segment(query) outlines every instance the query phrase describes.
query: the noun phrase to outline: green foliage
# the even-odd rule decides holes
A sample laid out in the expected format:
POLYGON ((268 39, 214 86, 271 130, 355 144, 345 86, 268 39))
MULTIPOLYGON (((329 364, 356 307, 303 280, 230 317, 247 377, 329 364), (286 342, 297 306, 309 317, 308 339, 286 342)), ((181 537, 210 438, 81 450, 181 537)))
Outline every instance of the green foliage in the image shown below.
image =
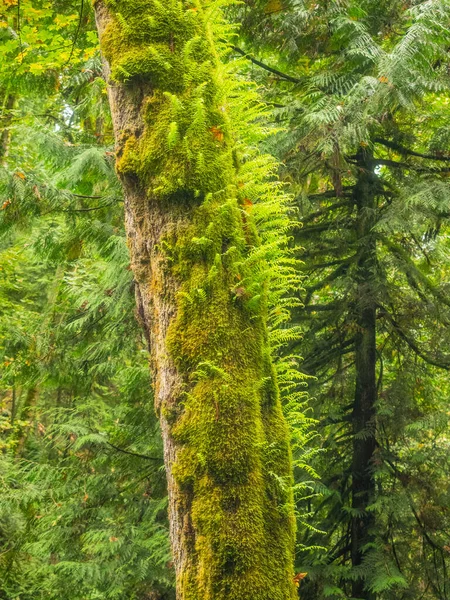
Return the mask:
MULTIPOLYGON (((144 348, 133 317, 133 300, 127 253, 123 238, 109 237, 106 248, 101 240, 84 244, 82 256, 63 265, 41 256, 37 245, 23 249, 24 237, 18 236, 5 254, 13 257, 7 264, 10 271, 8 281, 21 280, 21 294, 13 308, 6 306, 0 329, 9 345, 2 344, 3 378, 3 444, 7 452, 1 460, 2 480, 5 484, 1 502, 2 562, 2 593, 11 598, 60 598, 61 593, 74 598, 121 598, 126 593, 128 597, 143 598, 149 585, 171 587, 172 581, 167 534, 165 484, 162 468, 162 452, 153 411, 144 348), (10 314, 22 316, 21 322, 11 321, 10 314), (23 263, 27 265, 28 276, 21 272, 23 263)), ((45 226, 40 222, 34 235, 45 234, 45 226)))
POLYGON ((297 347, 304 359, 300 367, 318 379, 309 383, 314 414, 320 421, 322 453, 313 456, 313 464, 322 475, 322 483, 311 487, 323 496, 299 502, 301 513, 310 510, 324 534, 309 528, 303 538, 313 551, 299 555, 297 570, 310 573, 300 586, 302 598, 349 597, 354 580, 365 580, 367 598, 441 598, 448 594, 448 570, 446 492, 441 496, 430 482, 441 481, 440 488, 448 491, 447 466, 438 459, 447 449, 448 415, 446 403, 449 356, 447 284, 449 192, 448 180, 449 153, 447 132, 449 92, 446 62, 450 7, 447 2, 393 3, 367 2, 297 3, 258 2, 254 10, 234 9, 244 24, 252 74, 265 86, 265 99, 276 106, 277 121, 285 127, 271 147, 283 161, 283 173, 296 192, 304 226, 296 234, 304 262, 304 311, 296 311, 296 319, 304 335, 297 347), (366 280, 371 293, 366 300, 377 302, 376 338, 378 398, 376 408, 376 450, 368 479, 373 481, 375 493, 365 511, 375 523, 362 565, 351 567, 351 522, 358 516, 351 504, 353 439, 369 439, 367 431, 355 432, 352 425, 357 371, 355 364, 355 340, 358 334, 357 312, 362 253, 375 239, 376 263, 366 280), (360 190, 356 184, 370 173, 375 199, 370 217, 376 225, 364 241, 358 237, 360 190), (425 438, 434 444, 437 460, 419 468, 412 455, 425 438), (433 513, 435 521, 422 516, 433 513))
MULTIPOLYGON (((142 338, 133 319, 133 287, 122 226, 122 195, 112 169, 112 132, 100 67, 89 26, 84 20, 71 58, 52 52, 42 57, 34 34, 24 23, 52 31, 53 8, 48 4, 36 8, 22 2, 22 42, 30 45, 19 71, 1 74, 14 98, 13 108, 4 109, 7 155, 0 173, 2 262, 0 336, 3 367, 1 378, 1 479, 4 490, 0 503, 0 594, 6 598, 156 598, 173 596, 173 572, 168 553, 165 488, 160 441, 153 409, 142 338), (37 86, 32 59, 39 61, 42 86, 37 86)), ((137 164, 133 155, 141 149, 129 142, 118 169, 136 168, 148 181, 148 194, 158 200, 187 186, 198 196, 211 192, 194 228, 176 243, 167 239, 167 252, 183 254, 185 270, 197 255, 207 256, 207 267, 196 270, 182 294, 185 320, 192 306, 204 305, 205 322, 227 306, 238 307, 236 326, 243 352, 248 352, 246 372, 233 396, 225 388, 230 373, 217 365, 211 341, 205 340, 205 351, 194 361, 197 399, 212 385, 219 385, 220 416, 241 402, 240 393, 248 394, 254 410, 258 393, 265 397, 265 433, 258 431, 248 443, 260 451, 271 497, 261 509, 253 498, 263 484, 257 480, 246 501, 268 525, 277 528, 286 554, 271 549, 271 561, 284 566, 289 559, 293 522, 288 439, 269 351, 276 357, 278 383, 292 430, 295 468, 300 472, 309 467, 304 442, 313 421, 304 415, 304 380, 293 357, 281 357, 281 347, 299 336, 288 324, 291 308, 298 304, 289 294, 300 285, 297 262, 287 249, 290 226, 289 199, 275 179, 277 163, 256 148, 265 132, 265 116, 254 89, 235 77, 239 65, 223 65, 211 49, 211 36, 226 32, 224 23, 217 23, 217 6, 180 11, 178 4, 169 4, 148 30, 157 37, 174 30, 173 49, 164 62, 148 43, 145 58, 125 52, 116 78, 132 86, 132 79, 161 71, 161 93, 155 93, 155 106, 149 107, 146 146, 153 151, 137 164), (207 43, 194 37, 179 57, 179 44, 198 23, 209 28, 207 43), (172 90, 173 79, 165 78, 167 63, 177 58, 186 73, 172 90), (246 339, 245 328, 258 319, 253 341, 246 339), (212 289, 220 290, 218 306, 208 306, 212 289), (231 238, 225 250, 218 241, 220 234, 231 238), (265 350, 260 356, 254 349, 263 339, 265 350), (204 68, 197 68, 199 53, 204 55, 204 68), (163 125, 152 130, 155 114, 163 125), (185 162, 195 160, 196 170, 188 169, 185 162), (181 27, 167 27, 168 16, 181 27), (270 347, 264 322, 270 322, 270 347)), ((252 589, 272 597, 292 588, 292 574, 279 569, 282 585, 277 593, 264 590, 264 579, 253 577, 252 589)), ((270 565, 257 562, 267 542, 262 536, 252 540, 246 553, 248 562, 267 570, 270 565)), ((223 560, 233 562, 233 552, 247 542, 236 533, 224 550, 223 560)), ((17 39, 2 50, 8 58, 21 56, 17 39)), ((222 332, 229 358, 237 352, 228 340, 237 331, 222 332)), ((215 438, 217 426, 214 405, 210 428, 203 435, 215 438)), ((208 460, 220 468, 219 445, 208 460)), ((68 33, 65 22, 75 24, 74 17, 53 24, 68 33)), ((209 515, 203 504, 195 517, 200 521, 209 515)), ((12 26, 17 5, 6 11, 12 26)), ((223 502, 233 502, 233 489, 223 502)), ((185 347, 176 354, 184 360, 185 347)), ((241 462, 241 475, 249 468, 241 462)))
POLYGON ((61 90, 49 89, 47 95, 22 92, 14 110, 7 160, 0 170, 0 186, 3 208, 0 212, 1 257, 0 284, 0 361, 1 365, 0 420, 0 596, 7 598, 124 598, 147 599, 149 592, 172 598, 174 577, 169 552, 166 491, 161 444, 152 398, 144 341, 134 318, 133 282, 123 228, 122 194, 113 170, 110 127, 104 84, 98 80, 99 63, 91 60, 86 65, 87 76, 63 77, 61 90))
MULTIPOLYGON (((354 581, 364 581, 367 597, 383 600, 443 600, 448 596, 449 544, 448 282, 450 192, 449 184, 448 1, 352 0, 321 3, 272 0, 225 7, 226 14, 244 24, 239 43, 235 28, 222 21, 219 4, 109 0, 116 18, 102 41, 116 83, 130 89, 150 78, 155 92, 145 108, 145 134, 139 139, 119 138, 119 174, 139 176, 151 202, 166 202, 169 196, 196 214, 189 226, 164 240, 165 253, 181 283, 178 316, 170 332, 171 351, 181 370, 188 372, 183 419, 170 414, 174 435, 189 448, 174 469, 187 491, 195 487, 193 518, 204 535, 198 547, 206 568, 224 588, 238 553, 256 573, 286 563, 286 556, 266 543, 276 530, 282 548, 289 548, 294 493, 298 528, 297 581, 302 600, 349 598, 354 581), (373 215, 376 264, 369 276, 377 308, 377 445, 370 474, 376 491, 363 511, 353 508, 351 500, 353 441, 369 439, 367 431, 353 431, 351 423, 356 373, 354 364, 360 258, 366 244, 357 237, 358 201, 355 186, 368 171, 375 187, 373 215), (351 565, 351 522, 373 514, 371 537, 361 565, 351 565), (280 401, 290 428, 295 480, 290 479, 280 401), (227 530, 226 517, 247 482, 244 505, 227 530), (226 438, 221 431, 237 410, 243 427, 226 438), (232 39, 256 55, 237 59, 226 41, 232 39), (261 141, 282 160, 281 167, 260 149, 261 141), (260 476, 246 459, 254 444, 260 476), (305 382, 309 383, 312 412, 305 407, 305 382), (261 508, 255 497, 264 488, 267 502, 261 508), (276 179, 280 171, 295 201, 276 179), (210 549, 219 536, 222 551, 213 555, 210 549), (245 82, 244 74, 259 82, 259 90, 245 82), (226 494, 219 490, 223 478, 230 478, 226 494), (274 110, 267 114, 260 95, 274 110), (299 210, 303 228, 294 223, 299 210), (312 431, 317 418, 320 436, 312 431)), ((174 574, 169 552, 162 450, 147 372, 145 344, 134 319, 133 281, 124 240, 121 189, 113 172, 113 135, 90 6, 85 3, 7 0, 0 10, 0 597, 8 599, 173 599, 174 574)), ((290 572, 279 587, 258 575, 247 582, 252 596, 274 599, 292 584, 290 572)), ((185 573, 194 598, 199 588, 185 573)), ((237 599, 241 590, 226 591, 237 599)))
MULTIPOLYGON (((188 223, 168 232, 163 244, 174 278, 181 283, 177 303, 177 315, 169 329, 167 347, 185 381, 180 400, 184 411, 175 414, 172 407, 162 405, 162 412, 171 424, 171 434, 182 447, 172 470, 191 513, 193 526, 197 534, 195 546, 178 583, 187 598, 283 598, 294 596, 291 571, 293 526, 290 451, 271 354, 278 351, 284 337, 277 330, 289 319, 289 308, 295 304, 288 295, 300 283, 296 263, 288 248, 289 200, 273 178, 277 164, 271 158, 260 154, 254 143, 263 132, 260 126, 263 116, 256 93, 236 76, 236 65, 225 65, 217 54, 214 40, 226 36, 217 5, 134 2, 108 2, 114 17, 100 39, 114 79, 129 90, 135 81, 151 82, 152 92, 143 109, 145 129, 138 139, 126 132, 119 141, 118 171, 124 177, 136 177, 146 192, 150 203, 169 201, 184 206, 189 215, 188 223), (268 340, 266 325, 269 316, 274 326, 273 346, 268 340)), ((298 396, 301 379, 287 360, 279 363, 287 400, 298 396)), ((297 437, 302 437, 310 423, 306 418, 300 424, 297 412, 297 437)), ((284 338, 292 340, 298 334, 292 329, 284 338)))

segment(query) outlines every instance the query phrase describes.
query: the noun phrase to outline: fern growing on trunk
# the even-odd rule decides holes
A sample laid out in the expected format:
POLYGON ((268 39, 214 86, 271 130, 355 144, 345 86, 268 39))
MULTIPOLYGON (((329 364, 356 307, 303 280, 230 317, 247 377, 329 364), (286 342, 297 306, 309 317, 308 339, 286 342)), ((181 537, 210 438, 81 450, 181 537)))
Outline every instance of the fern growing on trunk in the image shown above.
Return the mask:
POLYGON ((177 575, 177 594, 181 600, 286 600, 296 596, 292 570, 295 525, 292 490, 292 465, 288 428, 283 417, 268 328, 269 289, 281 315, 286 313, 286 291, 299 280, 287 248, 288 219, 286 201, 280 188, 272 180, 274 161, 259 155, 251 144, 260 111, 254 92, 245 90, 221 60, 217 40, 227 35, 217 3, 124 1, 96 1, 95 6, 117 144, 117 170, 125 190, 127 236, 136 283, 139 314, 150 345, 156 407, 160 417, 168 481, 172 547, 177 575))

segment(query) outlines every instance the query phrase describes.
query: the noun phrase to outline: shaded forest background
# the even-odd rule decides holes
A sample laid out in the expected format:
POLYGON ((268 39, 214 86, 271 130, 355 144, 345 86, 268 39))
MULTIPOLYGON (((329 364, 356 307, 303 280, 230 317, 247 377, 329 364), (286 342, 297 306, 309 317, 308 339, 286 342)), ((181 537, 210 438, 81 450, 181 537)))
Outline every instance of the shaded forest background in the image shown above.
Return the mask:
MULTIPOLYGON (((220 52, 237 65, 243 79, 254 81, 266 112, 254 143, 280 160, 279 174, 293 200, 291 244, 301 262, 290 326, 279 329, 275 350, 298 368, 297 379, 284 382, 289 391, 285 409, 293 434, 298 541, 295 566, 299 597, 306 599, 338 598, 444 600, 450 596, 450 436, 449 432, 450 308, 449 292, 450 144, 449 2, 346 1, 314 2, 268 0, 224 7, 231 26, 220 52), (360 460, 371 466, 361 471, 360 460)), ((0 599, 174 599, 174 574, 168 539, 166 488, 161 446, 148 372, 146 342, 135 317, 134 286, 123 227, 123 196, 114 171, 114 141, 92 10, 88 3, 4 0, 0 8, 0 410, 0 599)), ((247 210, 257 210, 257 198, 248 198, 247 210)))

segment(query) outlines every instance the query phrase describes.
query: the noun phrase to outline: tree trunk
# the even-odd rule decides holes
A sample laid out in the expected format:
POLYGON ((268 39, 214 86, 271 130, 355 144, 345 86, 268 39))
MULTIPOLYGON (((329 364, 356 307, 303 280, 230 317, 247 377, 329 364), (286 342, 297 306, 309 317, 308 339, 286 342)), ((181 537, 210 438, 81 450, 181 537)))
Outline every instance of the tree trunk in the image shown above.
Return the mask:
POLYGON ((282 411, 267 340, 264 294, 251 291, 251 273, 244 260, 259 241, 239 193, 238 175, 239 165, 227 121, 226 79, 215 52, 211 31, 211 16, 195 3, 148 0, 103 0, 94 2, 116 139, 117 170, 124 187, 127 237, 135 280, 138 312, 149 343, 156 409, 160 418, 168 485, 170 529, 179 600, 285 600, 297 597, 292 576, 294 527, 289 438, 282 411))
POLYGON ((12 112, 16 100, 14 95, 7 94, 3 101, 3 106, 0 115, 0 165, 4 165, 8 156, 10 141, 10 126, 12 119, 12 112))
MULTIPOLYGON (((377 396, 376 375, 376 288, 374 284, 376 275, 376 242, 372 230, 375 223, 375 198, 376 180, 370 169, 370 165, 363 155, 361 159, 361 173, 354 191, 354 196, 357 209, 357 233, 359 254, 356 277, 357 290, 356 317, 357 330, 355 344, 356 388, 352 419, 353 423, 352 494, 352 507, 355 512, 352 518, 351 537, 351 551, 352 567, 361 567, 364 553, 363 547, 371 541, 371 530, 373 523, 373 514, 367 511, 367 507, 373 499, 375 490, 372 464, 375 450, 375 405, 377 396)), ((365 589, 365 577, 362 573, 352 584, 352 596, 359 599, 374 600, 375 595, 365 589)))

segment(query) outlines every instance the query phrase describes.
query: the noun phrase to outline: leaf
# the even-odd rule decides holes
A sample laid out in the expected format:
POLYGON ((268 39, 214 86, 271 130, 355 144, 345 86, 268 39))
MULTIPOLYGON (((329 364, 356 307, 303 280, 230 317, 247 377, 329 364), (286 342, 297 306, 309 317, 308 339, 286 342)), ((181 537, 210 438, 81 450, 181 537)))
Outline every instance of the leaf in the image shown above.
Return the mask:
POLYGON ((305 573, 298 573, 294 576, 293 581, 296 586, 299 587, 300 583, 300 581, 304 579, 307 575, 306 571, 305 573))
POLYGON ((215 139, 221 142, 224 140, 224 135, 220 128, 215 126, 212 126, 210 129, 215 139))

